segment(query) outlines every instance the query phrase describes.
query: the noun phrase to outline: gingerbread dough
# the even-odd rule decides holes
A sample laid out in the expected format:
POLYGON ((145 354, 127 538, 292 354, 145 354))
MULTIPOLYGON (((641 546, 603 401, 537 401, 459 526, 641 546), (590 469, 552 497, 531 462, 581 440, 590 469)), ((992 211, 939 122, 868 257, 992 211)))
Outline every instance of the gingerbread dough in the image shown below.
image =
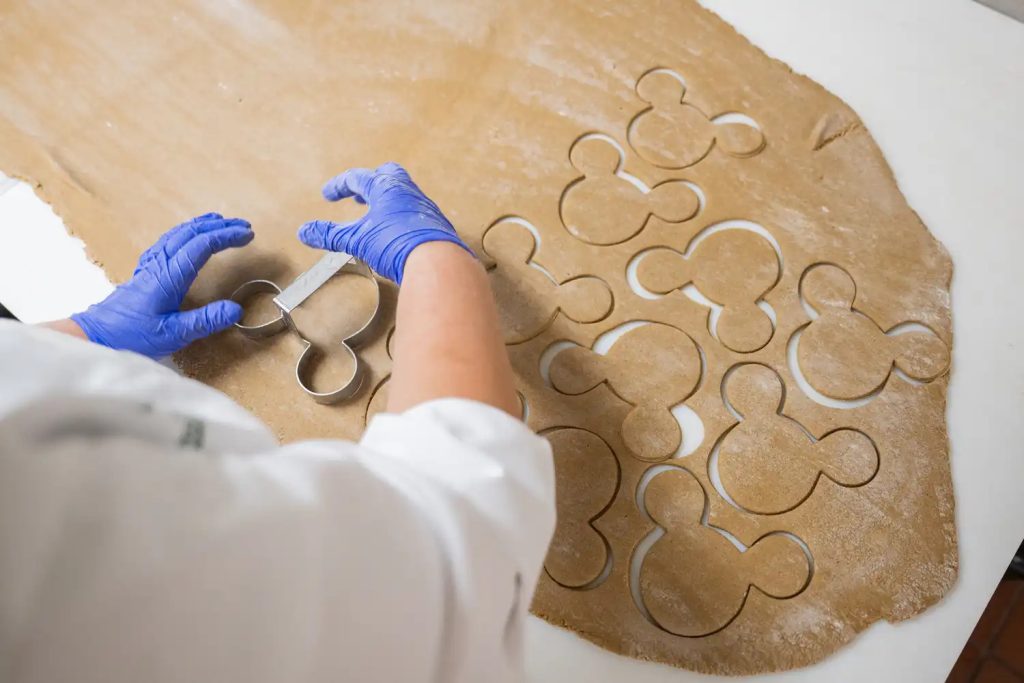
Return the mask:
POLYGON ((567 187, 561 200, 561 218, 568 231, 581 240, 595 245, 611 245, 628 240, 641 231, 652 215, 670 222, 681 222, 693 217, 699 209, 699 199, 693 190, 681 180, 668 180, 647 190, 616 174, 622 170, 623 155, 613 143, 596 136, 584 136, 575 142, 569 153, 570 161, 583 175, 567 187))
POLYGON ((611 292, 606 284, 598 278, 587 276, 576 277, 564 282, 556 282, 535 258, 537 245, 532 230, 537 230, 522 218, 508 217, 495 223, 485 232, 482 240, 485 253, 496 262, 490 269, 492 289, 499 306, 506 344, 516 344, 528 340, 543 331, 560 312, 573 321, 591 323, 599 321, 610 313, 613 304, 611 292))
POLYGON ((592 432, 573 428, 556 428, 544 434, 551 444, 555 463, 558 522, 544 566, 547 574, 555 581, 568 588, 585 588, 599 580, 609 561, 610 550, 606 538, 593 524, 609 507, 618 489, 618 463, 609 445, 592 432))
POLYGON ((704 637, 725 628, 740 611, 752 588, 768 596, 779 599, 792 597, 805 588, 810 578, 810 560, 799 544, 782 534, 768 534, 743 550, 737 549, 726 537, 701 522, 706 496, 698 480, 686 470, 671 468, 655 475, 644 489, 644 501, 651 518, 665 532, 654 544, 642 566, 639 576, 641 599, 653 622, 661 628, 675 635, 686 637, 704 637), (682 562, 686 563, 685 571, 679 571, 682 562))
POLYGON ((657 166, 670 169, 681 169, 697 163, 707 155, 716 143, 728 154, 738 157, 752 156, 763 148, 765 140, 755 122, 727 122, 727 113, 710 118, 697 107, 685 101, 686 85, 678 75, 666 69, 654 69, 640 77, 635 88, 639 97, 650 104, 649 108, 639 113, 629 126, 629 138, 632 146, 643 159, 657 166))
POLYGON ((670 457, 679 447, 682 437, 681 429, 669 410, 674 406, 680 404, 696 389, 701 377, 701 357, 693 340, 682 331, 667 325, 649 323, 625 332, 604 355, 579 347, 565 350, 554 357, 549 372, 553 387, 562 393, 576 395, 586 392, 603 382, 618 396, 632 406, 621 427, 623 439, 633 454, 640 459, 656 461, 670 457))
MULTIPOLYGON (((258 237, 245 249, 214 257, 189 295, 192 306, 227 295, 249 278, 289 282, 318 256, 295 239, 296 228, 309 218, 352 219, 362 210, 352 202, 323 203, 320 184, 342 169, 399 160, 442 208, 488 267, 503 310, 518 386, 530 426, 553 440, 560 480, 560 526, 532 605, 535 613, 615 652, 709 673, 752 674, 807 665, 824 658, 876 621, 898 622, 920 614, 947 592, 957 576, 956 532, 944 413, 951 343, 950 258, 907 205, 880 151, 854 112, 839 99, 766 55, 693 0, 657 5, 599 0, 346 4, 253 0, 231 3, 159 0, 128 8, 111 0, 43 0, 6 6, 0 26, 0 170, 31 182, 116 282, 130 277, 139 253, 169 226, 207 210, 248 217, 258 237), (683 360, 650 339, 620 358, 615 348, 664 327, 676 330, 683 360), (560 371, 568 345, 601 359, 582 379, 560 371), (673 431, 667 416, 684 413, 702 423, 704 440, 685 449, 671 446, 698 432, 673 431), (742 468, 765 445, 778 444, 778 467, 742 468), (648 355, 639 393, 621 366, 648 355), (625 324, 646 322, 604 349, 598 339, 625 324), (863 438, 878 452, 875 473, 863 438)), ((294 334, 255 343, 230 331, 193 346, 178 359, 186 373, 229 394, 272 425, 281 439, 358 437, 368 417, 385 405, 395 288, 385 283, 382 331, 359 351, 368 368, 362 392, 349 402, 327 407, 307 399, 294 382, 294 334)), ((342 281, 309 308, 303 325, 329 346, 367 302, 342 281)))
POLYGON ((761 514, 778 514, 795 508, 811 494, 821 475, 840 485, 853 487, 866 485, 878 470, 878 453, 871 439, 862 432, 850 429, 838 429, 818 439, 808 433, 805 427, 783 413, 784 387, 781 378, 770 368, 756 364, 743 364, 733 368, 723 381, 723 393, 731 408, 742 419, 737 425, 724 433, 709 459, 708 465, 712 480, 716 469, 725 495, 745 510, 761 514))
POLYGON ((722 311, 711 333, 733 351, 748 353, 760 349, 771 339, 774 329, 770 316, 756 305, 778 281, 780 271, 778 259, 770 242, 756 233, 743 229, 735 228, 715 232, 699 242, 700 234, 683 254, 667 248, 658 248, 640 256, 638 264, 638 278, 641 285, 652 291, 663 294, 681 288, 692 282, 699 292, 714 303, 722 305, 722 311))

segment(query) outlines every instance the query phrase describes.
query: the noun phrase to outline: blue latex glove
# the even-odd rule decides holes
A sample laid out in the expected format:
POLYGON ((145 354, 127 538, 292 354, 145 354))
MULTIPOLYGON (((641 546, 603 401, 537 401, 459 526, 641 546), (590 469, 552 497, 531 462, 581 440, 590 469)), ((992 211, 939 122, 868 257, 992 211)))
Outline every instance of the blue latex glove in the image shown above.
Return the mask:
POLYGON ((71 316, 93 342, 116 349, 130 350, 155 358, 170 355, 194 341, 229 327, 241 319, 242 309, 236 302, 223 300, 189 311, 180 311, 182 300, 203 266, 212 255, 227 248, 243 246, 252 240, 253 234, 249 222, 238 218, 226 219, 215 213, 208 213, 173 228, 143 253, 131 280, 119 286, 102 302, 71 316))
POLYGON ((345 224, 338 224, 328 221, 312 221, 303 225, 298 232, 299 240, 311 247, 349 253, 363 261, 379 274, 401 285, 405 261, 416 246, 433 241, 447 241, 458 245, 472 253, 459 237, 451 224, 434 202, 424 195, 404 168, 391 161, 374 170, 359 168, 351 169, 327 182, 322 191, 325 198, 333 202, 353 196, 357 202, 370 205, 367 213, 359 219, 345 224))

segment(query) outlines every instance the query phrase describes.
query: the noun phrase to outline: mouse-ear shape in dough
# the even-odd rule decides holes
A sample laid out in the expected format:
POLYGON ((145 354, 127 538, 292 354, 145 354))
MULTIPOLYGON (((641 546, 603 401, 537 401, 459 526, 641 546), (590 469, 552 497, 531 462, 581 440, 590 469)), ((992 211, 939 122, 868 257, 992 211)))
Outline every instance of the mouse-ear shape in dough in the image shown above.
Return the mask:
POLYGON ((613 295, 607 284, 601 279, 591 276, 581 276, 567 281, 558 287, 558 305, 560 309, 568 318, 580 323, 592 323, 602 320, 611 312, 613 304, 613 295))
POLYGON ((576 395, 584 393, 594 388, 607 378, 604 366, 606 358, 588 349, 578 346, 562 350, 556 354, 551 363, 549 370, 549 375, 552 386, 558 391, 567 395, 576 395))
POLYGON ((773 533, 759 539, 742 554, 743 563, 752 584, 771 597, 782 599, 793 597, 805 589, 811 578, 812 566, 806 554, 797 541, 782 533, 773 533))

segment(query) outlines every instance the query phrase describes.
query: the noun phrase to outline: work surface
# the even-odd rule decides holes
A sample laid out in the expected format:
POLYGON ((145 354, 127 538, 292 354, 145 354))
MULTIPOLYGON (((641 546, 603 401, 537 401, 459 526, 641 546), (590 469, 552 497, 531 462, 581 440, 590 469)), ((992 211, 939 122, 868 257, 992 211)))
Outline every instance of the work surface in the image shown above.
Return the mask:
MULTIPOLYGON (((1021 442, 1024 430, 1016 419, 1024 386, 1024 369, 1014 352, 1023 336, 1014 293, 1022 282, 1013 265, 1022 241, 1014 183, 1020 175, 1024 138, 1017 127, 1024 118, 1024 102, 1018 85, 1024 75, 1024 26, 964 0, 944 2, 903 3, 900 7, 848 8, 835 1, 808 14, 805 3, 707 3, 769 53, 812 77, 852 104, 883 148, 912 206, 949 249, 954 259, 955 360, 949 414, 961 560, 960 583, 944 601, 918 618, 895 627, 876 625, 852 644, 816 667, 780 675, 778 679, 851 680, 871 676, 880 680, 943 680, 1023 532, 1023 508, 1016 491, 1024 471, 1021 442)), ((22 185, 0 196, 0 300, 28 322, 67 314, 100 297, 110 286, 63 233, 61 224, 22 185)), ((696 674, 616 657, 537 620, 530 622, 529 665, 532 680, 688 680, 696 674)))

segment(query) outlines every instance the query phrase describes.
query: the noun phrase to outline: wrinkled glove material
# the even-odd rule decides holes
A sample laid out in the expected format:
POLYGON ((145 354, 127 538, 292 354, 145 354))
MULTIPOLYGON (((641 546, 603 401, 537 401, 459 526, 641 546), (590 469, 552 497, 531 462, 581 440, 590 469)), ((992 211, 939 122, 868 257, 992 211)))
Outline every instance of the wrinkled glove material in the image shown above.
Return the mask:
POLYGON ((369 207, 367 213, 357 220, 342 224, 322 220, 307 222, 299 230, 299 240, 311 247, 348 253, 365 262, 380 275, 401 284, 405 263, 410 253, 417 247, 428 242, 443 241, 454 243, 472 254, 471 250, 460 238, 452 225, 433 201, 427 197, 400 165, 390 161, 374 170, 362 168, 351 169, 328 181, 323 188, 323 196, 331 202, 351 197, 369 207))
POLYGON ((216 301, 196 309, 181 312, 181 303, 200 270, 213 254, 228 248, 242 246, 252 241, 253 233, 249 222, 238 218, 227 218, 215 213, 208 213, 174 227, 143 253, 131 279, 118 287, 105 300, 71 316, 91 341, 111 348, 132 351, 154 358, 168 356, 195 341, 229 327, 241 319, 242 309, 237 303, 225 300, 216 301))

